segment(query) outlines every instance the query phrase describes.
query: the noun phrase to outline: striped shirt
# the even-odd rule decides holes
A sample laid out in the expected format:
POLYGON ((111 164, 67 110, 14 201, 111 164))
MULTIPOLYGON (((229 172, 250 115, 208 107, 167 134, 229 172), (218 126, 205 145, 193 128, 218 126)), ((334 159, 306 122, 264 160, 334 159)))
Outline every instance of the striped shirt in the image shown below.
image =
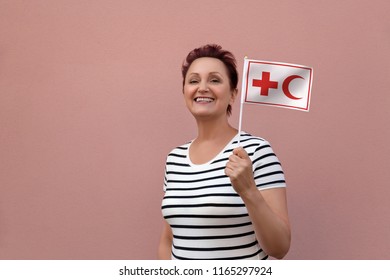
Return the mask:
MULTIPOLYGON (((224 170, 232 151, 237 145, 237 134, 224 149, 213 159, 208 163, 196 165, 191 162, 189 156, 189 148, 192 142, 185 144, 174 149, 168 154, 165 169, 164 190, 165 194, 162 203, 162 214, 171 227, 173 234, 172 259, 200 259, 204 260, 217 259, 264 259, 268 258, 267 254, 263 251, 256 239, 254 229, 243 201, 233 188, 229 178, 225 175, 224 170)), ((259 190, 286 186, 284 175, 279 161, 268 142, 261 138, 242 132, 240 142, 252 160, 254 179, 259 190)))

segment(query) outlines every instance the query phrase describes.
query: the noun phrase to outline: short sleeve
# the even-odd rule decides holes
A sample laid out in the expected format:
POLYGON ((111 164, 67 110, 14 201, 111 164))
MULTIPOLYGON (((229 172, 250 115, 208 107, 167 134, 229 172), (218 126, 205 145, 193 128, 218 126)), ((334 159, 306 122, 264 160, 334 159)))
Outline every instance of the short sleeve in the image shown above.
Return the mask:
POLYGON ((166 161, 164 175, 163 186, 163 190, 165 194, 165 191, 166 193, 168 180, 167 175, 168 175, 167 168, 167 163, 166 161))
POLYGON ((285 177, 283 172, 282 167, 269 142, 267 141, 262 141, 255 150, 252 160, 254 176, 255 182, 258 189, 261 190, 272 188, 281 187, 286 187, 285 177))

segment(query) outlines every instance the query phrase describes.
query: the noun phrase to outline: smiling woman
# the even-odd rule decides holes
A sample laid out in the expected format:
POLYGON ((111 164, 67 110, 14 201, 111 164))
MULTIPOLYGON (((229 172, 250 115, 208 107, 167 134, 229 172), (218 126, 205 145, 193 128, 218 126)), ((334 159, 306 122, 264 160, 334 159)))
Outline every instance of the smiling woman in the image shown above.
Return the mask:
POLYGON ((212 118, 219 117, 223 118, 231 107, 237 95, 237 89, 230 86, 228 74, 224 65, 219 59, 207 57, 203 57, 194 61, 189 68, 184 83, 183 92, 187 107, 196 119, 200 117, 210 117, 212 118))
POLYGON ((229 124, 228 118, 231 113, 231 108, 237 96, 237 82, 238 78, 234 56, 217 45, 207 45, 190 52, 182 67, 183 79, 183 95, 187 107, 197 122, 198 134, 196 139, 171 151, 167 158, 165 170, 164 190, 165 194, 162 203, 162 212, 166 222, 161 237, 159 248, 159 259, 267 259, 269 255, 280 259, 288 252, 290 244, 290 228, 287 207, 284 175, 280 164, 269 143, 265 140, 237 130, 229 124), (244 147, 236 147, 239 136, 244 147))
MULTIPOLYGON (((195 49, 189 53, 182 67, 183 85, 183 90, 185 85, 187 73, 190 67, 195 60, 204 57, 208 57, 217 59, 223 63, 225 67, 224 73, 226 71, 230 85, 231 89, 236 89, 238 82, 238 74, 236 68, 236 61, 233 55, 229 51, 223 50, 220 46, 216 45, 207 45, 202 47, 195 49)), ((229 104, 227 111, 230 116, 232 108, 229 104)))

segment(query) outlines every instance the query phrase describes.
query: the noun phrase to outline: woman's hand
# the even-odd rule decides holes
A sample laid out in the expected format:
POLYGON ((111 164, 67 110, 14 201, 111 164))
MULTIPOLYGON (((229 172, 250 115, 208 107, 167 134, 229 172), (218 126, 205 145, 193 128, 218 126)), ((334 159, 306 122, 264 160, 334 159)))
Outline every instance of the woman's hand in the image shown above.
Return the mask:
POLYGON ((240 196, 247 195, 253 191, 257 191, 256 185, 253 176, 253 169, 251 160, 246 151, 241 147, 233 149, 233 153, 230 157, 225 169, 225 174, 229 177, 234 189, 240 196))

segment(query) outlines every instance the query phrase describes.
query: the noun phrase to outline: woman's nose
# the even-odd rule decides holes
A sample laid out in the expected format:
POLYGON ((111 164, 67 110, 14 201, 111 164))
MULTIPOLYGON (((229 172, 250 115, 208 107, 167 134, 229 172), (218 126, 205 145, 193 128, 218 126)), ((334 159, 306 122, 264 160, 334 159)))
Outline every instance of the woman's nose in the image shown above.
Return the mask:
POLYGON ((209 90, 208 85, 205 83, 200 83, 199 86, 198 91, 201 92, 208 92, 209 90))

